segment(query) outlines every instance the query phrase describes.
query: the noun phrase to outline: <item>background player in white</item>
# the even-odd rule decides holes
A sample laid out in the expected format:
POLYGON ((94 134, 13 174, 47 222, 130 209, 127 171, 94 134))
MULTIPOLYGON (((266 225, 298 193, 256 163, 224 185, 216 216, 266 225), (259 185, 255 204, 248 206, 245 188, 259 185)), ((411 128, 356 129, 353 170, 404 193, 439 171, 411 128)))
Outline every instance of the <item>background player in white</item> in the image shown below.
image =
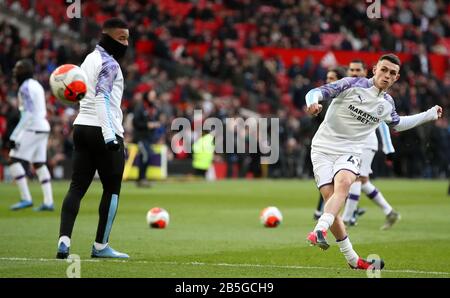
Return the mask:
MULTIPOLYGON (((394 210, 390 204, 386 200, 381 192, 370 182, 369 177, 372 172, 371 165, 376 152, 378 151, 378 139, 375 131, 369 135, 369 136, 363 148, 361 159, 360 175, 355 183, 351 186, 342 216, 345 226, 351 226, 356 225, 357 216, 363 212, 357 211, 359 199, 361 194, 361 190, 375 203, 382 209, 386 217, 385 223, 382 227, 383 230, 390 228, 396 222, 400 219, 400 214, 394 210)), ((389 128, 383 121, 378 129, 381 140, 383 152, 388 156, 395 152, 390 135, 389 128)), ((360 60, 353 60, 348 66, 347 75, 351 77, 367 77, 367 69, 365 63, 360 60)))
MULTIPOLYGON (((334 83, 310 90, 306 95, 307 111, 312 115, 317 115, 322 109, 319 101, 333 99, 326 114, 325 118, 314 137, 312 144, 311 156, 317 185, 326 201, 323 214, 318 221, 313 231, 308 235, 307 239, 311 244, 327 250, 329 245, 326 239, 327 230, 330 229, 337 241, 339 247, 351 268, 356 269, 367 269, 375 262, 362 259, 354 251, 339 213, 348 195, 349 189, 359 174, 360 158, 364 144, 368 136, 384 121, 392 126, 398 131, 406 130, 436 119, 442 116, 442 108, 438 105, 424 112, 410 116, 400 116, 396 113, 393 98, 385 92, 399 78, 400 64, 398 57, 392 54, 382 55, 373 69, 374 77, 370 79, 362 78, 344 78, 334 83)), ((381 269, 384 265, 382 261, 379 265, 381 269)))
POLYGON ((43 194, 43 204, 33 210, 38 211, 54 211, 52 190, 51 183, 51 175, 46 165, 47 157, 47 146, 50 130, 50 126, 46 118, 47 114, 44 89, 38 81, 33 78, 33 65, 30 60, 25 59, 17 62, 13 70, 13 74, 19 86, 18 96, 21 115, 20 121, 15 128, 10 137, 10 164, 9 169, 19 188, 21 200, 9 208, 12 210, 18 210, 33 206, 32 199, 29 189, 26 176, 26 172, 21 163, 32 164, 40 181, 43 194))

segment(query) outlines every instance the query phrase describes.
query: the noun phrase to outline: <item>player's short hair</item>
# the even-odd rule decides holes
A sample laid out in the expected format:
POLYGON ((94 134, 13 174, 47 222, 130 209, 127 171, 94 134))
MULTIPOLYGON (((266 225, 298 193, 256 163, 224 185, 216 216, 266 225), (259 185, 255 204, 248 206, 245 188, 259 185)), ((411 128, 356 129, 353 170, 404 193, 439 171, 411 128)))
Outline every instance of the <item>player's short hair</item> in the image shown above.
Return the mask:
POLYGON ((394 54, 390 53, 389 54, 385 54, 380 57, 378 61, 386 60, 390 62, 399 66, 401 66, 401 62, 398 56, 394 54))
POLYGON ((22 70, 23 71, 29 73, 33 73, 33 63, 31 59, 25 58, 26 59, 22 59, 18 61, 17 62, 18 65, 19 63, 22 70))
POLYGON ((328 68, 328 72, 333 72, 335 73, 338 80, 341 79, 346 76, 346 72, 344 68, 339 66, 337 67, 333 67, 329 69, 328 68))
POLYGON ((366 64, 363 60, 359 59, 355 59, 350 62, 351 63, 358 63, 362 65, 363 69, 367 69, 367 65, 366 64))
POLYGON ((119 18, 110 18, 104 22, 102 28, 103 30, 114 29, 118 28, 119 29, 128 29, 128 25, 126 22, 119 18))

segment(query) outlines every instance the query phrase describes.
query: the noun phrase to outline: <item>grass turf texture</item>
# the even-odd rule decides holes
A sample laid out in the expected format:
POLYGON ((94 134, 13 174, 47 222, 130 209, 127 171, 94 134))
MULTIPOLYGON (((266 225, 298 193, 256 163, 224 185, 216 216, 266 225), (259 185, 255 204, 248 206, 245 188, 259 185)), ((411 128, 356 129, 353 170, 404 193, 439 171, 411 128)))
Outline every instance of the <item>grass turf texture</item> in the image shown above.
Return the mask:
MULTIPOLYGON (((279 180, 245 181, 235 180, 211 183, 203 182, 168 182, 158 183, 151 189, 138 188, 131 182, 123 184, 119 208, 110 238, 111 246, 130 255, 131 259, 124 261, 90 259, 90 251, 95 235, 98 218, 97 212, 102 189, 99 182, 94 182, 83 200, 73 233, 71 253, 81 255, 81 277, 367 277, 366 272, 350 270, 330 234, 328 238, 332 246, 327 252, 310 246, 304 241, 307 234, 315 225, 312 215, 317 202, 318 193, 312 180, 279 180), (145 222, 146 211, 155 206, 162 207, 169 211, 171 218, 169 226, 165 230, 150 229, 145 222), (259 222, 259 212, 269 205, 278 206, 285 219, 279 227, 272 229, 264 228, 259 222)), ((446 194, 447 181, 413 180, 374 180, 375 184, 402 215, 402 220, 389 231, 378 230, 384 221, 384 216, 379 208, 363 196, 360 205, 368 211, 359 221, 359 225, 348 230, 355 250, 364 258, 373 253, 381 256, 387 265, 381 277, 450 277, 450 236, 449 229, 450 199, 446 194)), ((67 262, 54 259, 58 235, 62 200, 68 188, 68 182, 53 182, 56 211, 38 213, 28 209, 14 212, 9 210, 9 206, 18 200, 18 190, 14 184, 0 184, 0 277, 66 277, 67 262)), ((30 186, 35 206, 39 206, 42 197, 39 184, 32 182, 30 186)))

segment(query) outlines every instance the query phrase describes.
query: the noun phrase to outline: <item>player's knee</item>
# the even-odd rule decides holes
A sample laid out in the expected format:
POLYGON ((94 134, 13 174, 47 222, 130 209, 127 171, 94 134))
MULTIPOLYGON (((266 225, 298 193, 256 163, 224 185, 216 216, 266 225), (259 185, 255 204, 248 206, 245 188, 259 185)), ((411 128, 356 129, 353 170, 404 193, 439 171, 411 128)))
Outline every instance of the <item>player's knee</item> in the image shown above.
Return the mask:
POLYGON ((352 175, 350 175, 342 173, 343 174, 340 174, 336 175, 335 180, 335 188, 340 188, 349 189, 355 180, 353 176, 352 178, 352 175))
POLYGON ((83 176, 72 176, 72 180, 70 185, 69 192, 72 195, 76 197, 83 197, 87 191, 88 188, 91 182, 91 180, 83 176))
POLYGON ((122 176, 120 175, 110 175, 110 176, 104 179, 103 180, 102 182, 104 191, 109 193, 120 194, 122 176))
POLYGON ((354 180, 353 181, 350 177, 342 176, 340 177, 335 178, 335 184, 336 184, 342 187, 350 187, 354 180))

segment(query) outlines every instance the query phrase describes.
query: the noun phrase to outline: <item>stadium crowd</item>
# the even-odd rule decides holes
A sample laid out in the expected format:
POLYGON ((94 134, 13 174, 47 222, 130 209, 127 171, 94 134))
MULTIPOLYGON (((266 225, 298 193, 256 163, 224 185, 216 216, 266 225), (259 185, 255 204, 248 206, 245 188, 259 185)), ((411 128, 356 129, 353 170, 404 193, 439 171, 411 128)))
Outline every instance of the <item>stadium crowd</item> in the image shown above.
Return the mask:
MULTIPOLYGON (((413 57, 402 65, 401 78, 389 92, 396 101, 398 114, 417 113, 437 103, 444 108, 446 116, 434 123, 399 134, 393 134, 393 141, 396 152, 393 169, 388 168, 378 154, 374 163, 375 174, 411 177, 450 177, 450 130, 448 111, 450 107, 450 90, 449 49, 445 42, 450 40, 450 4, 443 0, 409 1, 382 1, 381 16, 389 21, 380 22, 367 18, 365 1, 232 0, 198 1, 118 1, 82 1, 81 18, 67 19, 65 12, 67 4, 63 1, 6 1, 10 10, 29 18, 39 18, 49 26, 39 39, 23 37, 15 25, 4 22, 0 23, 0 134, 5 152, 10 133, 19 119, 16 95, 17 87, 11 78, 12 67, 19 58, 32 58, 35 63, 36 78, 42 83, 47 93, 49 119, 53 126, 49 143, 49 166, 55 170, 71 153, 71 124, 76 114, 76 107, 65 106, 54 99, 49 90, 48 79, 53 69, 64 63, 79 64, 95 43, 102 21, 111 16, 118 16, 129 22, 132 46, 122 66, 126 84, 123 105, 127 142, 133 139, 133 114, 136 103, 144 101, 152 120, 159 122, 159 126, 152 130, 152 142, 170 144, 173 133, 170 128, 173 118, 186 117, 193 121, 194 109, 202 109, 205 117, 212 116, 224 120, 231 117, 244 117, 256 113, 263 117, 276 117, 280 119, 280 161, 269 168, 269 177, 310 177, 312 172, 309 154, 311 139, 317 127, 317 121, 304 113, 304 96, 311 88, 324 83, 328 67, 337 65, 315 62, 311 59, 294 58, 291 65, 285 65, 280 57, 274 56, 263 58, 254 49, 260 47, 339 50, 378 52, 388 51, 409 53, 413 57), (446 56, 447 67, 443 78, 438 78, 432 69, 427 56, 430 52, 446 56), (53 34, 57 30, 61 32, 80 32, 78 42, 53 34)), ((229 165, 238 164, 240 177, 251 171, 256 176, 261 176, 261 169, 255 161, 260 158, 258 154, 223 154, 221 158, 229 165)), ((169 159, 189 158, 188 154, 170 154, 169 159)))

